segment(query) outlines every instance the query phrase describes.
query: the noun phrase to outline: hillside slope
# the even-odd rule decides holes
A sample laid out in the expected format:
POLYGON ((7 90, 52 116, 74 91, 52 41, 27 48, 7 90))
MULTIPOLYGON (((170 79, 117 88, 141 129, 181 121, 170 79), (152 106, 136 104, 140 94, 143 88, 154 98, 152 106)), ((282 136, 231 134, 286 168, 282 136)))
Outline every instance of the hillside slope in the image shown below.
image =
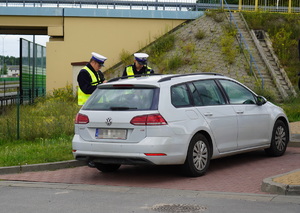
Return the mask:
MULTIPOLYGON (((232 35, 230 39, 228 35, 228 30, 230 27, 229 22, 224 13, 220 13, 212 16, 207 13, 206 15, 183 25, 170 33, 169 35, 174 36, 174 46, 158 58, 152 55, 153 49, 151 49, 151 44, 140 51, 142 51, 150 54, 149 61, 149 66, 153 68, 156 73, 176 73, 180 74, 185 73, 208 72, 220 73, 238 80, 257 92, 261 92, 260 84, 249 71, 250 70, 245 57, 240 51, 237 39, 232 35), (199 38, 199 34, 201 34, 201 38, 199 38)), ((121 76, 126 65, 122 63, 105 73, 107 78, 111 78, 121 76)), ((275 92, 269 96, 276 96, 275 92)))

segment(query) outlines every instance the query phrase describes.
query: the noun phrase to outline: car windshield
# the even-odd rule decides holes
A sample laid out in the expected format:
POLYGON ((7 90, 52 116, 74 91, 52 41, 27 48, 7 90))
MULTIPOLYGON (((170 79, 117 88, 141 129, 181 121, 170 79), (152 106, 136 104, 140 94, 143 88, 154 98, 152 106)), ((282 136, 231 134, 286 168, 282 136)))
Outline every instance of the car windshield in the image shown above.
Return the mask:
POLYGON ((82 109, 87 110, 116 110, 120 111, 123 110, 147 110, 154 109, 154 95, 157 88, 142 88, 131 87, 127 88, 98 88, 92 95, 83 107, 82 109))

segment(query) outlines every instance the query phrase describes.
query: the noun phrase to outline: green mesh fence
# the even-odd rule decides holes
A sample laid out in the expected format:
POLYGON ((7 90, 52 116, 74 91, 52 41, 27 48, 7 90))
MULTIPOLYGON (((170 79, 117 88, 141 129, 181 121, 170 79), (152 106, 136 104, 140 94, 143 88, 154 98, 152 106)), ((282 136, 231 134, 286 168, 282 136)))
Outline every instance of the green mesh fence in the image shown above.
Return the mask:
POLYGON ((22 38, 20 40, 20 92, 21 102, 26 101, 33 102, 36 97, 44 96, 46 92, 46 49, 45 47, 22 38))

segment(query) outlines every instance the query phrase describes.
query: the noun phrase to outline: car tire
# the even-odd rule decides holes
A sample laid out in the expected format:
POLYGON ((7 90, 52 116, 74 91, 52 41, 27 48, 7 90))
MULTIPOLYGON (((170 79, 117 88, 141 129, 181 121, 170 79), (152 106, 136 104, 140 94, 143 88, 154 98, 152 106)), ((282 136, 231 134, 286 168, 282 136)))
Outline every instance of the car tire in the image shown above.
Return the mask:
POLYGON ((100 171, 104 173, 114 172, 118 170, 120 168, 121 164, 109 164, 95 163, 95 167, 100 171))
POLYGON ((187 155, 184 165, 182 167, 184 174, 191 177, 196 177, 201 176, 205 174, 209 166, 211 157, 211 149, 209 143, 207 139, 204 135, 200 134, 196 134, 192 139, 190 143, 188 148, 187 155))
POLYGON ((277 120, 273 128, 271 143, 269 148, 265 149, 266 154, 270 156, 275 156, 273 157, 281 156, 285 153, 289 140, 289 135, 287 126, 283 121, 279 120, 277 120))

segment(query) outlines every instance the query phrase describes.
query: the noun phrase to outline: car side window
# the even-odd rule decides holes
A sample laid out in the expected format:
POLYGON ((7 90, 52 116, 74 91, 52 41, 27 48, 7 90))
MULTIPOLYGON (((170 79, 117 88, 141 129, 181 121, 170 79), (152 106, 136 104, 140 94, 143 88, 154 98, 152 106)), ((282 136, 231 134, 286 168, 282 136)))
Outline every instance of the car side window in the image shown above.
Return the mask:
MULTIPOLYGON (((193 84, 197 90, 203 105, 218 105, 225 104, 225 101, 218 86, 217 85, 214 80, 203 80, 199 81, 193 82, 193 84)), ((196 106, 197 105, 197 101, 195 101, 196 106)))
POLYGON ((191 95, 193 99, 195 106, 203 106, 203 103, 200 97, 200 93, 199 95, 198 91, 193 83, 188 83, 188 86, 191 92, 191 95))
POLYGON ((256 100, 254 94, 250 91, 241 85, 235 82, 227 80, 219 80, 219 81, 227 94, 229 98, 229 102, 232 104, 255 104, 256 102, 256 100))
POLYGON ((184 84, 179 84, 181 85, 176 85, 171 87, 171 103, 176 107, 190 106, 191 105, 189 97, 188 92, 187 86, 184 84))

